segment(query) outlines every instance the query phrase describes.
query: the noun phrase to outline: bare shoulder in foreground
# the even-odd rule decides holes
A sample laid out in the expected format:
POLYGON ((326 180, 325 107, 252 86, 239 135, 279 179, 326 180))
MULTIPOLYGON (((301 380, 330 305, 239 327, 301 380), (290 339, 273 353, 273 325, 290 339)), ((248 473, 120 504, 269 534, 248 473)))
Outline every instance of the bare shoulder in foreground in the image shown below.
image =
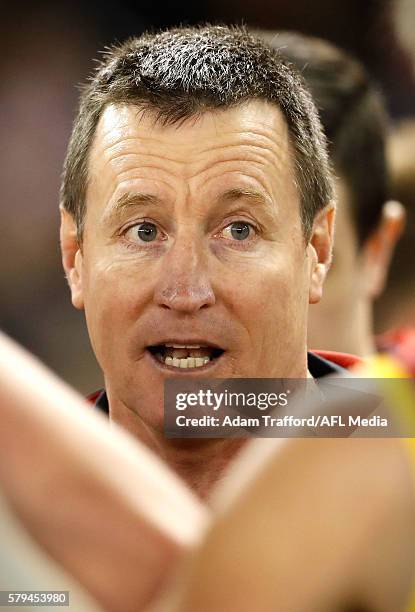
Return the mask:
POLYGON ((216 496, 217 516, 205 541, 188 562, 180 581, 182 585, 157 610, 204 611, 310 611, 371 610, 394 612, 407 609, 415 564, 414 538, 415 534, 415 512, 412 477, 400 441, 392 439, 295 439, 290 441, 258 440, 248 449, 236 464, 227 484, 216 496), (257 468, 247 483, 243 476, 256 462, 257 468))

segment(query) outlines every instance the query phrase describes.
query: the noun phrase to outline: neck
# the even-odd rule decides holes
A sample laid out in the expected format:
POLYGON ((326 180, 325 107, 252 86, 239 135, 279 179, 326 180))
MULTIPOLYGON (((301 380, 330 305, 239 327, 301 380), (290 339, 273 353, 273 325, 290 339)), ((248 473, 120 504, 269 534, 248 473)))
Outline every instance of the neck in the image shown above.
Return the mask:
POLYGON ((350 302, 343 301, 342 306, 328 313, 322 310, 320 314, 317 309, 311 313, 311 321, 309 337, 309 344, 310 348, 338 351, 364 356, 371 354, 374 350, 372 311, 371 305, 366 300, 350 300, 350 302))
MULTIPOLYGON (((216 484, 222 479, 229 465, 247 442, 247 438, 181 439, 175 438, 166 438, 162 430, 157 430, 146 424, 138 414, 130 409, 112 393, 110 385, 106 383, 110 414, 110 420, 125 429, 162 459, 176 474, 180 476, 196 495, 203 499, 207 498, 216 484)), ((307 353, 304 345, 298 355, 291 358, 292 364, 286 364, 286 371, 285 378, 306 378, 311 376, 307 369, 307 353)))
POLYGON ((204 499, 208 498, 216 484, 221 481, 229 465, 234 459, 246 441, 246 439, 218 439, 202 440, 198 439, 178 440, 173 441, 163 439, 163 448, 159 448, 159 452, 171 469, 175 471, 200 498, 204 499))
POLYGON ((235 457, 246 441, 245 439, 171 439, 164 436, 163 432, 155 431, 144 423, 141 418, 119 402, 113 401, 108 397, 110 408, 110 419, 128 431, 157 455, 189 486, 192 491, 202 499, 206 499, 215 485, 220 481, 230 463, 235 457))

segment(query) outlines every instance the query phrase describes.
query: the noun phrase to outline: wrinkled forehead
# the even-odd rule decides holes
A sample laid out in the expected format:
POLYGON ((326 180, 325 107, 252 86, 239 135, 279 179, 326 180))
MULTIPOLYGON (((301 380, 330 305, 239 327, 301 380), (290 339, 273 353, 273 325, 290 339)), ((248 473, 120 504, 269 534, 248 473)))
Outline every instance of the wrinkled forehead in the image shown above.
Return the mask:
POLYGON ((227 174, 234 172, 248 175, 268 192, 279 191, 290 192, 291 197, 296 196, 293 156, 288 127, 283 115, 277 106, 263 100, 252 100, 229 109, 206 111, 174 124, 163 123, 155 112, 129 104, 111 105, 105 108, 98 124, 89 157, 89 183, 96 186, 120 180, 123 174, 141 172, 150 177, 169 181, 169 177, 179 180, 190 180, 202 182, 213 179, 221 180, 227 174))

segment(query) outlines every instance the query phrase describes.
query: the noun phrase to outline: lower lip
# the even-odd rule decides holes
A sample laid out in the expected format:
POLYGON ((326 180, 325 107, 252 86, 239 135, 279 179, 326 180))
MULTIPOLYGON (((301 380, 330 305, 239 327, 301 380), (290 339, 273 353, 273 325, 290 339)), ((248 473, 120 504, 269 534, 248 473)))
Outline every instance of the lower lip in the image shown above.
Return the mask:
POLYGON ((152 363, 158 367, 161 371, 166 372, 173 373, 177 375, 193 375, 197 376, 199 373, 202 374, 211 370, 216 366, 223 357, 224 353, 202 366, 191 368, 181 368, 173 366, 167 365, 163 362, 159 361, 156 356, 152 354, 149 350, 146 350, 146 355, 151 359, 152 363))

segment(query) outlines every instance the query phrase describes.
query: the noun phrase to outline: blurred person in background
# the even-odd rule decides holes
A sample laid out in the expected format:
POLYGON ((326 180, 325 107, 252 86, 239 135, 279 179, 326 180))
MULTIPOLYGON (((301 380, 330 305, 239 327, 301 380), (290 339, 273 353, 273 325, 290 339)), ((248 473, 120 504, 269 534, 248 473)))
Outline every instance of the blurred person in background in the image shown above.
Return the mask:
MULTIPOLYGON (((389 142, 388 152, 391 169, 391 188, 394 195, 401 198, 408 210, 408 220, 402 242, 397 254, 390 281, 384 300, 380 301, 377 313, 379 328, 382 331, 393 328, 379 337, 379 347, 409 364, 413 372, 415 372, 415 327, 414 302, 415 274, 413 268, 414 237, 415 225, 414 202, 414 166, 412 162, 415 152, 415 139, 413 118, 408 118, 394 129, 389 142)), ((413 81, 415 79, 415 46, 413 33, 415 25, 415 6, 412 0, 395 0, 392 5, 394 32, 397 43, 405 54, 412 72, 413 81)), ((415 95, 411 101, 415 103, 415 95)))
POLYGON ((405 230, 397 246, 396 253, 393 259, 386 289, 381 298, 376 304, 375 313, 378 328, 383 332, 378 339, 378 347, 410 361, 415 372, 415 274, 414 270, 415 236, 415 119, 401 121, 392 131, 388 144, 388 153, 391 175, 391 195, 404 204, 406 210, 407 220, 405 230))
POLYGON ((323 40, 294 33, 261 32, 262 36, 285 56, 304 76, 315 100, 328 141, 329 151, 336 178, 338 204, 333 261, 324 289, 322 300, 310 310, 308 343, 310 347, 363 355, 371 354, 375 348, 373 321, 373 303, 383 290, 396 243, 404 225, 404 209, 399 203, 389 201, 389 182, 386 155, 387 118, 381 95, 371 81, 362 64, 348 54, 323 40))
POLYGON ((391 265, 391 272, 385 292, 377 305, 377 316, 382 330, 410 326, 415 327, 415 277, 414 264, 415 242, 415 119, 408 119, 401 122, 395 126, 391 133, 388 144, 388 154, 391 176, 391 195, 404 204, 407 214, 407 221, 405 230, 401 239, 397 246, 396 253, 391 265))

